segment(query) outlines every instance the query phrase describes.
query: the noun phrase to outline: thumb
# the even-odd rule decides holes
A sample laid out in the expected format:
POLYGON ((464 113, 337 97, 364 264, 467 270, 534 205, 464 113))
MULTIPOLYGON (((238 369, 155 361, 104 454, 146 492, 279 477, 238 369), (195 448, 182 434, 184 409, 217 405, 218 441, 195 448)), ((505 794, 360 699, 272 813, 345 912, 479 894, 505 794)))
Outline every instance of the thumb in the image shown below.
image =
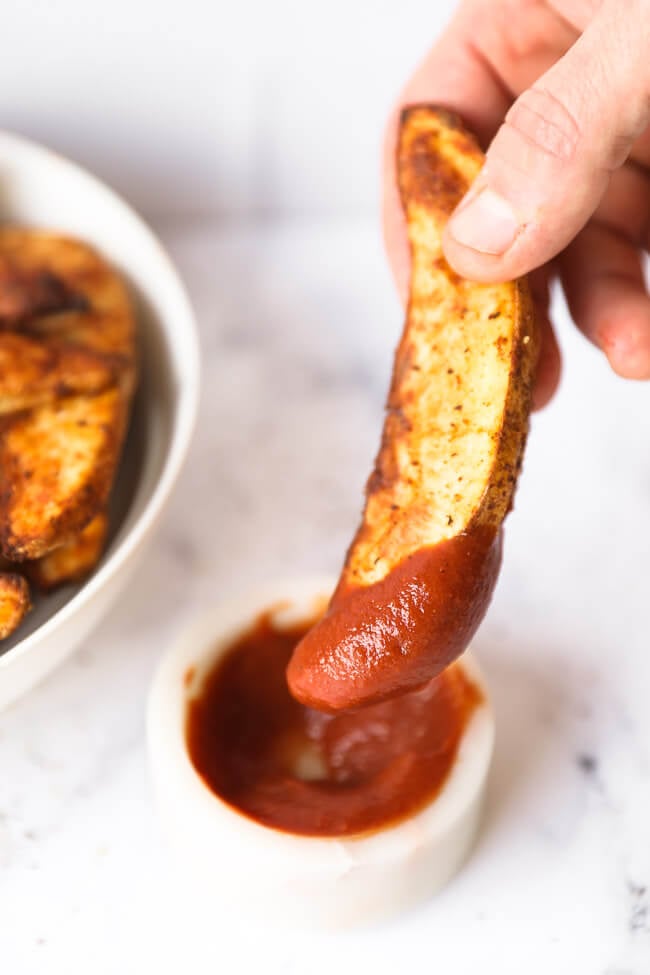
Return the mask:
POLYGON ((624 163, 634 141, 648 125, 650 92, 647 46, 648 0, 634 0, 625 6, 625 17, 618 3, 604 4, 600 13, 566 55, 515 101, 489 148, 482 173, 450 219, 444 238, 445 255, 454 269, 464 276, 479 281, 507 280, 519 276, 550 260, 567 245, 592 215, 606 189, 612 171, 624 163))

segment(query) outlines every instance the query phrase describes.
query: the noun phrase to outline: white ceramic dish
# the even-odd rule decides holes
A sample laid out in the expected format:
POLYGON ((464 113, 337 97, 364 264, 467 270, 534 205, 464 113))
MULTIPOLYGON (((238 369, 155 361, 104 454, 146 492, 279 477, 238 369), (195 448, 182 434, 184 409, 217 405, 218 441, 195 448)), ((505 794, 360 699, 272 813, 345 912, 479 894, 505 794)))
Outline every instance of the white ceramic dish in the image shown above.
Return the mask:
POLYGON ((0 132, 0 220, 47 228, 74 235, 94 245, 125 276, 131 288, 138 311, 142 373, 126 447, 113 497, 112 536, 103 560, 87 582, 38 599, 34 610, 13 638, 0 644, 0 709, 30 687, 74 649, 106 611, 128 579, 160 515, 183 462, 191 436, 197 407, 199 376, 197 336, 192 311, 179 277, 159 242, 138 215, 110 189, 81 168, 42 147, 14 135, 0 132))
POLYGON ((198 910, 234 912, 241 918, 262 919, 276 924, 300 922, 331 929, 382 919, 428 898, 448 882, 465 860, 477 830, 493 745, 493 719, 483 679, 473 663, 465 657, 462 664, 484 691, 485 701, 469 720, 454 765, 441 791, 425 808, 406 820, 366 836, 338 838, 314 838, 288 834, 257 824, 212 793, 197 773, 188 754, 185 738, 187 700, 219 655, 264 609, 280 604, 281 620, 312 619, 316 608, 322 607, 333 588, 332 580, 309 580, 271 586, 215 609, 197 622, 164 657, 156 675, 149 700, 148 731, 151 767, 161 822, 180 869, 182 897, 198 910))

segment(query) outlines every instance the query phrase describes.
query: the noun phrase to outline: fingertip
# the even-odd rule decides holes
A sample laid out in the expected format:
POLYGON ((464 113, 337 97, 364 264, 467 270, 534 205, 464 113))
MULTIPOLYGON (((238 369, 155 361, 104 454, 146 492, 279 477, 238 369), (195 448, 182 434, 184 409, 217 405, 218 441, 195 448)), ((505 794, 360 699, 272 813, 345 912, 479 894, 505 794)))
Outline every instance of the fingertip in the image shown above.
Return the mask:
POLYGON ((407 245, 397 238, 392 245, 387 242, 386 246, 392 274, 399 300, 402 305, 405 309, 408 303, 410 275, 410 254, 407 245))
POLYGON ((557 390, 561 376, 562 364, 560 351, 554 331, 548 316, 544 316, 539 323, 541 334, 541 345, 535 384, 533 392, 532 403, 533 410, 538 411, 547 406, 557 390))
MULTIPOLYGON (((401 203, 395 177, 391 151, 387 150, 384 169, 382 211, 382 220, 385 249, 399 298, 403 306, 406 306, 408 299, 410 272, 410 251, 408 241, 406 222, 401 203)), ((387 145, 390 145, 391 137, 387 135, 387 145)))
POLYGON ((562 370, 561 357, 557 344, 554 338, 551 349, 541 357, 532 398, 532 404, 533 410, 538 411, 546 407, 554 396, 559 385, 562 370))
POLYGON ((599 332, 598 341, 614 372, 622 378, 641 381, 650 379, 650 315, 646 314, 642 320, 629 320, 624 323, 616 322, 602 326, 599 332))
POLYGON ((456 239, 448 224, 443 233, 442 244, 444 256, 451 268, 459 275, 468 280, 483 283, 498 283, 508 281, 520 276, 524 272, 511 273, 509 269, 504 266, 504 260, 502 256, 488 254, 477 251, 462 244, 456 239))

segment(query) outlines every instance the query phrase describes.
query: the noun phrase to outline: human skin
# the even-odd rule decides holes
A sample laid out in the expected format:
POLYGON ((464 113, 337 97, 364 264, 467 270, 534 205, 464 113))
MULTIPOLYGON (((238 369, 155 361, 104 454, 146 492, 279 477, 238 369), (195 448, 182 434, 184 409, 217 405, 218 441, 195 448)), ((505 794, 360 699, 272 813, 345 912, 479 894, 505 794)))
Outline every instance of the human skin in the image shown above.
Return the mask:
POLYGON ((395 178, 395 146, 399 108, 419 102, 435 103, 456 111, 487 148, 486 162, 476 182, 450 219, 444 239, 445 258, 458 273, 477 281, 502 281, 528 273, 543 336, 534 405, 541 407, 551 398, 559 379, 560 357, 549 316, 549 285, 556 276, 561 282, 573 320, 586 337, 604 352, 613 370, 623 378, 650 379, 650 301, 642 267, 650 236, 650 0, 462 0, 446 29, 403 90, 386 132, 384 168, 384 229, 388 254, 400 295, 406 302, 410 256, 395 178))

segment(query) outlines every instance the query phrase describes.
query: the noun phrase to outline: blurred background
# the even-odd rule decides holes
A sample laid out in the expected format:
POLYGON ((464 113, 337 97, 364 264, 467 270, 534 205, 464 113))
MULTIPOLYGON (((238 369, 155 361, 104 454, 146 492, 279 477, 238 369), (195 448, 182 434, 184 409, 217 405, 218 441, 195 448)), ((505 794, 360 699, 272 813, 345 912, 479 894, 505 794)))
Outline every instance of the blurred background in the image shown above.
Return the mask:
POLYGON ((45 142, 94 169, 149 215, 197 212, 244 218, 375 213, 377 199, 379 144, 384 120, 399 88, 452 9, 451 0, 401 0, 400 4, 331 0, 326 4, 281 0, 266 4, 258 0, 118 0, 105 4, 84 0, 4 0, 2 7, 2 57, 0 61, 0 124, 45 142))

